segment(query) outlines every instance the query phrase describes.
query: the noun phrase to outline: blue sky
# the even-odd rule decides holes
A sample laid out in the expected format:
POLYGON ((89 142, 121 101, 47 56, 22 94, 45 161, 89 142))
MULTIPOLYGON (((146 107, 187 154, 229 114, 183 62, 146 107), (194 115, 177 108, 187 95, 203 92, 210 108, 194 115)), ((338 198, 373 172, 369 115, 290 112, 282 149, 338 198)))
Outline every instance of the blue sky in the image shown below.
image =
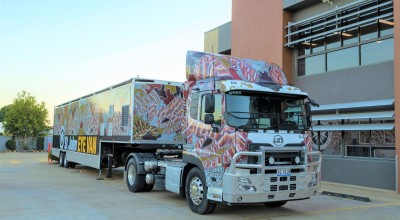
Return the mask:
POLYGON ((137 76, 148 78, 177 81, 185 81, 185 55, 187 50, 204 50, 204 33, 231 20, 231 0, 117 0, 113 1, 95 0, 0 0, 0 107, 11 103, 19 91, 28 91, 40 101, 45 101, 52 120, 54 106, 137 76))

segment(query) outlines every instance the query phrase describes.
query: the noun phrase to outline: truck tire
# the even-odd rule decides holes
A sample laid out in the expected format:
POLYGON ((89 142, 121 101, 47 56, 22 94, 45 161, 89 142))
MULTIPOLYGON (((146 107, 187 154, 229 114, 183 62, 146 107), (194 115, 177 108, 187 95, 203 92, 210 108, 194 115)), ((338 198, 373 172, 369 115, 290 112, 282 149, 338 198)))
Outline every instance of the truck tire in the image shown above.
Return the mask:
POLYGON ((70 168, 75 168, 75 167, 77 164, 73 162, 70 162, 70 168))
POLYGON ((66 159, 68 159, 66 154, 65 152, 63 157, 64 163, 63 161, 64 165, 64 168, 70 168, 71 164, 71 162, 66 159))
POLYGON ((128 188, 131 192, 142 192, 145 188, 145 178, 143 175, 139 175, 138 172, 139 169, 138 169, 136 161, 134 157, 133 157, 131 158, 130 158, 127 164, 126 173, 126 181, 128 188))
POLYGON ((193 212, 201 215, 206 214, 213 212, 216 207, 216 203, 214 203, 207 199, 207 188, 205 184, 205 179, 199 168, 195 167, 189 171, 186 181, 185 187, 186 195, 186 199, 190 208, 193 212))
POLYGON ((270 207, 280 207, 286 204, 288 202, 286 201, 277 201, 275 202, 268 202, 264 203, 265 206, 270 207))
POLYGON ((64 161, 65 157, 65 154, 62 152, 60 152, 59 157, 59 165, 60 167, 64 167, 64 165, 65 159, 64 161))

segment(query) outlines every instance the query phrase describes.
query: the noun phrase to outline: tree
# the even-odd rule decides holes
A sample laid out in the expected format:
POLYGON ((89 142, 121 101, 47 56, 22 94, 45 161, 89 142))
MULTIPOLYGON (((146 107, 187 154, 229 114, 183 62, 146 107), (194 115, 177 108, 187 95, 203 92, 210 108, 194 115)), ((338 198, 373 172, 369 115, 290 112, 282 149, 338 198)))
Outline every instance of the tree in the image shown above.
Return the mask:
POLYGON ((36 98, 26 91, 21 91, 14 100, 12 104, 8 106, 8 108, 4 116, 4 130, 14 136, 22 139, 24 148, 28 145, 27 142, 29 137, 36 137, 45 135, 51 128, 47 125, 49 122, 47 119, 48 115, 48 111, 45 107, 45 102, 37 103, 36 98))
POLYGON ((0 110, 0 122, 3 122, 4 120, 5 112, 8 110, 9 106, 8 104, 7 106, 3 106, 0 110))

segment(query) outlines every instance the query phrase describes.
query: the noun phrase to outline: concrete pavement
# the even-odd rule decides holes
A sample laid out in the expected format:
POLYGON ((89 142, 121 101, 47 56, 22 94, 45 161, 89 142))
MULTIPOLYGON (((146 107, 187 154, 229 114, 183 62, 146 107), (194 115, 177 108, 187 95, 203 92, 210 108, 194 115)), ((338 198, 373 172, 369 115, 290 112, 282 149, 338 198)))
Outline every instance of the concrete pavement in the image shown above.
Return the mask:
POLYGON ((210 215, 201 216, 191 212, 184 199, 175 194, 157 189, 147 193, 130 193, 123 181, 122 169, 115 170, 113 179, 104 178, 101 182, 95 179, 99 176, 97 170, 81 166, 71 169, 60 168, 56 163, 47 164, 47 153, 0 153, 0 219, 150 219, 220 219, 359 219, 400 219, 400 197, 396 192, 369 188, 323 182, 322 190, 369 197, 372 202, 364 202, 343 198, 321 195, 308 200, 290 202, 283 207, 277 208, 266 207, 262 204, 234 206, 230 207, 224 204, 218 205, 214 213, 210 215))

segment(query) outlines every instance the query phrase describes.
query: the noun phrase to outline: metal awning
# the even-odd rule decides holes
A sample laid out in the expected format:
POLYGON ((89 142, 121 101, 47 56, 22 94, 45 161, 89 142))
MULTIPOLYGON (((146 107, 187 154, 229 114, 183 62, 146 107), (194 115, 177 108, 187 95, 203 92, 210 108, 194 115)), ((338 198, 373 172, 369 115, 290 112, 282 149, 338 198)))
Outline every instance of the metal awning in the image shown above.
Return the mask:
POLYGON ((358 124, 338 125, 317 125, 313 126, 313 131, 371 131, 386 131, 393 130, 395 126, 394 123, 389 123, 387 124, 358 124))
POLYGON ((356 110, 360 109, 371 110, 371 108, 384 107, 389 107, 394 106, 395 99, 383 99, 381 100, 366 101, 358 102, 344 103, 332 104, 320 105, 320 107, 312 107, 312 112, 317 113, 321 111, 329 111, 352 110, 356 110))
POLYGON ((314 115, 312 118, 313 121, 328 121, 332 120, 351 119, 393 119, 395 114, 394 111, 380 111, 378 112, 367 112, 357 113, 337 114, 330 114, 318 115, 314 115))

